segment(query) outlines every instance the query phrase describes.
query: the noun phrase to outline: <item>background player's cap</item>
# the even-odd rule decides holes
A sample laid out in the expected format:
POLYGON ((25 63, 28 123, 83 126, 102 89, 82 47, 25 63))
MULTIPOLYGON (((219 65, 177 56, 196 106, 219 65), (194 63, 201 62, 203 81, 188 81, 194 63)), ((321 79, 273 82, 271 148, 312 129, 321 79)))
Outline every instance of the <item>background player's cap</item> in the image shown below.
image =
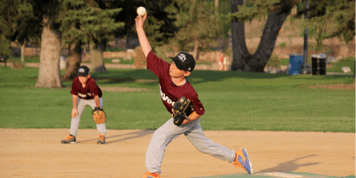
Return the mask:
POLYGON ((195 61, 193 56, 186 52, 180 52, 177 56, 173 57, 171 57, 176 65, 178 69, 182 70, 191 71, 189 72, 193 71, 193 70, 195 66, 195 61))
POLYGON ((83 76, 86 77, 90 72, 88 67, 84 65, 79 67, 77 75, 79 76, 83 76))

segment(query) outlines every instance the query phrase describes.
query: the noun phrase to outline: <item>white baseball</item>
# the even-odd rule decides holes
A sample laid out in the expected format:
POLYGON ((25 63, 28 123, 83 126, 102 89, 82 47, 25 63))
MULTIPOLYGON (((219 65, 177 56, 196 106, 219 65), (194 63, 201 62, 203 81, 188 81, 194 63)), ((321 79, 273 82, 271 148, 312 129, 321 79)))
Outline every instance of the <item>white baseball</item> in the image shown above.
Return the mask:
POLYGON ((141 6, 137 8, 137 14, 142 16, 146 14, 146 9, 143 7, 141 6))

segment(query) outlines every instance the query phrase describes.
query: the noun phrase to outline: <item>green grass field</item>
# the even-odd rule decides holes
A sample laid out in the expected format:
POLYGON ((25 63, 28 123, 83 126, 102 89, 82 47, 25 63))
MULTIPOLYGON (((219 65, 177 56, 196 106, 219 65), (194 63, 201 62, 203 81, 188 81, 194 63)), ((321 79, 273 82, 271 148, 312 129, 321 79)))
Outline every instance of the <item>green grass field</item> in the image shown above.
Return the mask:
MULTIPOLYGON (((323 84, 349 84, 354 82, 353 76, 322 76, 302 75, 292 76, 281 74, 250 73, 207 71, 194 71, 189 78, 206 110, 201 120, 203 130, 239 130, 302 131, 333 132, 355 132, 355 90, 330 90, 319 88, 309 88, 308 86, 323 84)), ((38 74, 38 68, 27 68, 20 70, 16 70, 0 66, 0 128, 69 128, 70 124, 72 104, 70 91, 71 81, 63 81, 64 88, 59 89, 39 88, 34 87, 38 74)), ((114 69, 109 69, 104 73, 91 73, 101 87, 122 87, 145 88, 150 91, 134 92, 113 92, 103 91, 103 98, 104 106, 108 117, 107 129, 155 129, 161 126, 170 116, 160 100, 158 81, 155 75, 150 70, 114 69)), ((87 107, 81 121, 80 128, 96 128, 91 118, 91 109, 87 107)))

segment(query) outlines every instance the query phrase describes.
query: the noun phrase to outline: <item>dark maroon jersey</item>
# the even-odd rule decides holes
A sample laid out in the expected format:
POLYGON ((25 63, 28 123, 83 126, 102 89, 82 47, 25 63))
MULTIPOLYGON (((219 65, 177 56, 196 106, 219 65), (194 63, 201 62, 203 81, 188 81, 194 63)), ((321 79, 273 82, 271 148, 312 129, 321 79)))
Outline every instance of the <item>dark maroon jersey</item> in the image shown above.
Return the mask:
POLYGON ((102 92, 101 90, 96 83, 94 79, 90 78, 87 80, 85 88, 82 87, 82 83, 80 82, 78 77, 75 77, 73 80, 71 92, 70 93, 74 95, 78 95, 79 98, 84 99, 94 99, 95 96, 99 96, 99 98, 102 97, 102 92))
POLYGON ((161 99, 167 110, 171 113, 172 108, 174 104, 180 97, 184 96, 192 101, 195 110, 199 115, 203 115, 205 111, 203 106, 199 99, 198 100, 198 95, 188 80, 185 84, 181 86, 177 86, 173 83, 169 74, 170 64, 156 56, 151 50, 147 57, 147 68, 153 72, 159 79, 160 85, 160 93, 161 99))

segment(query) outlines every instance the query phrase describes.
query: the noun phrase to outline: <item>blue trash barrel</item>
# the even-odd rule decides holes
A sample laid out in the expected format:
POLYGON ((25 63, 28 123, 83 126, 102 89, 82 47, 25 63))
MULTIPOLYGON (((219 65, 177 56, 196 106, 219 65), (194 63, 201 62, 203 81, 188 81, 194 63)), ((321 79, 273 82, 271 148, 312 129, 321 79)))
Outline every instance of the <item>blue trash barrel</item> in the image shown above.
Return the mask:
POLYGON ((301 66, 303 63, 303 55, 301 54, 290 54, 289 63, 289 75, 298 75, 300 74, 301 66))

